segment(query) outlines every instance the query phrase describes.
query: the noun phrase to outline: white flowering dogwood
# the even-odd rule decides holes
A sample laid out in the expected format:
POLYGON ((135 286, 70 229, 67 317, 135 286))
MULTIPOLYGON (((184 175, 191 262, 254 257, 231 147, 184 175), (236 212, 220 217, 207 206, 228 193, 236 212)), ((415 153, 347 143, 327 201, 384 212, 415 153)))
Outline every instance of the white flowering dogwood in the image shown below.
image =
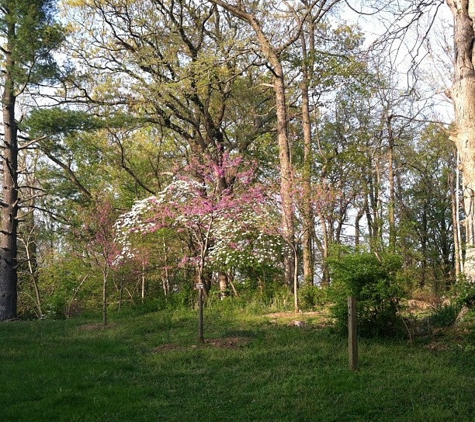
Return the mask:
POLYGON ((245 170, 239 170, 243 164, 242 159, 225 156, 222 165, 217 165, 209 159, 203 163, 190 165, 186 170, 191 176, 178 177, 160 193, 136 202, 130 211, 122 215, 116 222, 117 239, 123 246, 121 259, 134 257, 133 235, 145 235, 164 229, 172 230, 188 242, 188 247, 182 250, 192 250, 192 254, 182 256, 181 265, 193 265, 197 271, 197 280, 202 283, 205 267, 209 269, 224 270, 235 268, 253 266, 267 262, 276 262, 282 246, 272 227, 278 225, 279 217, 274 215, 262 188, 255 183, 254 170, 251 165, 245 170), (189 249, 189 239, 193 245, 189 249))

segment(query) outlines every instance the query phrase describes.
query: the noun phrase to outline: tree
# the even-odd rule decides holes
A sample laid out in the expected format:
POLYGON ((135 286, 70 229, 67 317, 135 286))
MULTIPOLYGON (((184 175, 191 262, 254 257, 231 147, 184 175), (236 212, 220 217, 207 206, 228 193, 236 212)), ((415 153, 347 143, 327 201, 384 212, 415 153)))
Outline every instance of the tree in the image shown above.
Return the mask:
POLYGON ((463 178, 465 218, 464 224, 466 233, 466 252, 464 270, 466 277, 471 281, 475 281, 475 59, 475 45, 473 41, 475 34, 473 22, 475 18, 475 2, 471 0, 446 0, 452 12, 454 20, 454 31, 455 51, 453 84, 448 94, 454 103, 455 113, 455 127, 452 133, 452 138, 456 145, 459 153, 463 178))
MULTIPOLYGON (((304 226, 302 241, 304 280, 313 282, 313 263, 315 259, 308 256, 315 251, 311 244, 315 242, 322 253, 323 260, 327 259, 330 240, 330 231, 334 228, 331 222, 327 228, 324 216, 333 213, 328 206, 318 207, 317 216, 312 211, 311 192, 317 190, 322 195, 320 203, 328 203, 330 190, 335 201, 337 192, 342 193, 341 186, 336 186, 349 173, 344 173, 330 186, 324 179, 328 177, 329 166, 323 162, 333 160, 334 149, 324 151, 321 146, 326 144, 328 133, 320 132, 328 118, 320 109, 329 111, 339 103, 341 86, 345 87, 343 91, 362 94, 369 79, 367 65, 361 57, 362 34, 358 28, 344 24, 335 26, 330 25, 321 9, 315 11, 307 16, 307 24, 301 38, 302 60, 301 66, 302 77, 301 86, 303 147, 301 175, 302 173, 303 207, 301 214, 304 226), (315 236, 316 216, 320 219, 323 236, 321 240, 315 236)), ((344 116, 347 125, 357 116, 344 116)), ((324 263, 322 270, 323 280, 328 280, 324 263)), ((336 146, 345 140, 337 139, 336 146)), ((347 162, 343 162, 340 167, 346 166, 347 162)), ((352 133, 358 132, 354 127, 352 133)))
MULTIPOLYGON (((275 45, 270 35, 266 33, 265 28, 258 18, 256 12, 249 12, 241 1, 237 6, 220 0, 210 0, 220 6, 238 18, 248 23, 255 33, 258 44, 272 72, 277 118, 277 141, 279 148, 279 156, 281 187, 280 191, 282 203, 282 224, 284 237, 292 250, 296 250, 293 203, 293 170, 291 162, 291 151, 288 133, 288 111, 285 75, 281 57, 284 51, 300 37, 302 21, 282 45, 275 45)), ((290 286, 294 284, 296 271, 294 257, 291 255, 286 257, 286 270, 285 281, 290 286)))
POLYGON ((0 256, 0 320, 7 320, 17 317, 17 257, 18 213, 20 205, 18 155, 21 149, 19 142, 20 137, 16 115, 18 110, 17 98, 26 93, 29 87, 39 87, 43 81, 53 79, 57 70, 51 54, 52 50, 58 46, 62 39, 62 33, 59 26, 54 23, 53 0, 1 0, 0 5, 0 28, 2 35, 2 43, 0 51, 3 56, 2 82, 2 91, 1 98, 3 110, 3 152, 2 159, 3 195, 1 205, 0 256))
POLYGON ((201 163, 195 161, 184 169, 188 176, 180 176, 161 192, 155 196, 136 202, 131 211, 123 215, 116 224, 120 240, 124 246, 123 256, 133 257, 136 253, 132 239, 134 232, 143 235, 159 232, 170 231, 183 242, 181 261, 176 263, 176 267, 185 265, 194 268, 197 284, 203 284, 207 294, 211 288, 210 270, 216 270, 224 273, 235 258, 234 253, 238 254, 241 261, 245 261, 248 255, 248 265, 252 265, 249 249, 255 254, 262 253, 259 231, 264 231, 264 224, 269 225, 269 218, 256 224, 259 219, 255 217, 264 211, 265 199, 262 189, 258 186, 254 186, 254 171, 253 167, 241 169, 243 163, 240 157, 232 158, 225 154, 222 166, 216 166, 209 159, 201 163), (231 188, 222 190, 218 187, 223 174, 233 174, 234 181, 231 188))
MULTIPOLYGON (((85 74, 78 73, 73 85, 92 109, 112 115, 126 111, 130 115, 145 124, 151 124, 186 143, 193 155, 209 155, 216 164, 220 162, 222 154, 243 145, 235 145, 224 135, 227 102, 231 95, 234 80, 243 72, 240 61, 244 56, 239 44, 232 41, 236 37, 241 37, 239 28, 232 27, 215 12, 215 7, 190 0, 172 2, 159 0, 141 0, 128 3, 121 2, 105 2, 69 1, 76 9, 72 18, 76 18, 78 27, 77 39, 72 41, 72 46, 85 74), (88 27, 90 20, 102 23, 104 31, 91 32, 88 27), (85 43, 93 47, 88 50, 83 47, 85 43)), ((222 187, 227 187, 223 178, 222 187)))
POLYGON ((78 237, 83 237, 86 241, 86 258, 93 264, 91 268, 99 268, 102 276, 102 308, 103 324, 107 326, 108 318, 108 286, 110 275, 112 270, 118 267, 119 264, 124 262, 118 258, 120 251, 120 245, 115 241, 114 224, 117 216, 111 198, 103 197, 87 210, 83 210, 85 214, 91 214, 84 219, 89 221, 81 228, 81 232, 78 237))
MULTIPOLYGON (((207 156, 217 165, 221 164, 225 153, 238 150, 241 154, 261 131, 258 123, 243 134, 239 130, 251 119, 232 114, 236 108, 236 80, 243 87, 244 75, 257 57, 243 40, 245 35, 241 24, 218 12, 215 5, 189 0, 174 1, 152 0, 138 0, 129 2, 104 2, 72 1, 66 2, 75 7, 72 17, 76 19, 78 30, 72 43, 77 59, 81 64, 77 79, 71 83, 73 88, 96 113, 112 115, 125 112, 144 125, 152 126, 155 130, 176 141, 176 161, 182 165, 201 156, 207 156), (98 22, 107 30, 89 31, 89 22, 98 22)), ((114 135, 114 141, 124 159, 120 164, 150 196, 164 188, 150 187, 149 180, 139 179, 127 162, 126 142, 114 135)), ((231 187, 232 180, 222 177, 219 184, 221 191, 231 187)))
POLYGON ((452 192, 455 188, 453 175, 456 161, 455 148, 444 129, 430 123, 422 131, 416 141, 404 147, 405 170, 402 176, 405 180, 404 186, 398 187, 398 195, 401 199, 398 221, 398 238, 397 251, 402 253, 416 289, 429 289, 430 293, 437 295, 442 294, 454 283, 454 257, 456 250, 453 215, 452 192))

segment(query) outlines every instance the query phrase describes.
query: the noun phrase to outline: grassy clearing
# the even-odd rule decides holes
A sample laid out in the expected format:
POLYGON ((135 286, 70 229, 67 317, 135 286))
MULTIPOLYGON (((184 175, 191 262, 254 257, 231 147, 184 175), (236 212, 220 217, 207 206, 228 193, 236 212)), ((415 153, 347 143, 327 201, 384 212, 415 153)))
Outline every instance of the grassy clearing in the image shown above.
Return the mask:
POLYGON ((85 320, 18 322, 0 324, 0 406, 2 422, 79 421, 253 421, 379 421, 458 421, 472 421, 475 410, 475 352, 470 342, 471 334, 467 332, 463 345, 457 337, 448 342, 431 338, 424 344, 411 345, 400 341, 361 341, 360 346, 360 371, 354 374, 348 370, 346 341, 320 326, 319 318, 312 315, 303 329, 290 325, 291 317, 261 316, 212 309, 206 311, 205 346, 197 343, 197 318, 195 313, 166 311, 133 317, 117 316, 111 318, 112 325, 105 329, 85 320))

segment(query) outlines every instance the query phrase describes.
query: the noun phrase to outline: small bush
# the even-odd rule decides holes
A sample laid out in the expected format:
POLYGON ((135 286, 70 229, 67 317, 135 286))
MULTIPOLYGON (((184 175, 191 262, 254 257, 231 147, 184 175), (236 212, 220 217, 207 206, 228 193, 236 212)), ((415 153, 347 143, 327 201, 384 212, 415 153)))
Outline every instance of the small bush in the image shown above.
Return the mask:
POLYGON ((322 288, 317 286, 303 286, 299 291, 299 305, 302 310, 313 310, 318 307, 320 307, 328 303, 328 294, 327 289, 322 288))
POLYGON ((465 306, 469 308, 475 307, 475 284, 462 279, 457 282, 454 288, 454 294, 457 303, 460 307, 465 306))
POLYGON ((378 256, 373 253, 355 250, 340 250, 329 262, 332 280, 331 295, 335 304, 331 310, 336 321, 336 328, 342 332, 346 332, 348 323, 347 296, 354 296, 357 301, 357 307, 358 329, 359 335, 366 337, 381 337, 396 336, 402 333, 402 323, 398 315, 398 306, 403 290, 400 286, 399 271, 403 265, 400 257, 394 254, 382 254, 378 256))

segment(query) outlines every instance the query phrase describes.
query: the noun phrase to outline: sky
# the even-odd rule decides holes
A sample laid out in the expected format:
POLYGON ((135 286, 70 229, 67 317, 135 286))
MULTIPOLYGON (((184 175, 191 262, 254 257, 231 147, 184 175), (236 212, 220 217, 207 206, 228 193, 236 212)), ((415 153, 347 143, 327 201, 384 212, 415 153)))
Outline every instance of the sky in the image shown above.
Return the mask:
MULTIPOLYGON (((360 9, 367 13, 358 15, 355 11, 344 12, 343 16, 348 22, 359 24, 365 35, 367 48, 375 45, 389 30, 393 32, 390 47, 385 46, 381 53, 387 66, 391 66, 397 72, 401 92, 408 92, 416 82, 417 84, 419 99, 432 104, 435 112, 443 122, 450 123, 453 119, 453 105, 445 93, 450 87, 452 82, 453 62, 453 34, 452 13, 445 2, 430 2, 436 4, 428 5, 420 15, 420 8, 416 7, 412 10, 407 10, 403 16, 396 17, 388 12, 382 12, 375 14, 368 13, 372 10, 368 7, 360 9)), ((393 5, 397 3, 406 8, 414 1, 409 1, 389 2, 393 5)))

